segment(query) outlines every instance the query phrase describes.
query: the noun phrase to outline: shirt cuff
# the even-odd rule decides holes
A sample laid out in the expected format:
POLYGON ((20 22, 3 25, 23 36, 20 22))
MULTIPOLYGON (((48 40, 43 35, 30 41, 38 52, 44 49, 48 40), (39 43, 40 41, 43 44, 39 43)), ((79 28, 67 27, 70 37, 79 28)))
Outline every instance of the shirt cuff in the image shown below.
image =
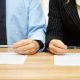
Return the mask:
POLYGON ((44 45, 42 41, 38 40, 34 40, 38 42, 40 47, 39 46, 39 50, 43 49, 44 45))

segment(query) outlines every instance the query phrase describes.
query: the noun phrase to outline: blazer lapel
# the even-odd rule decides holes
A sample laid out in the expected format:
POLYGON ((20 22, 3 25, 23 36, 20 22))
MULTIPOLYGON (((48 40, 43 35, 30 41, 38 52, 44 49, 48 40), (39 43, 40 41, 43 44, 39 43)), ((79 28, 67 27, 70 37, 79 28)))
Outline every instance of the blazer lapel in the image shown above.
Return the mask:
POLYGON ((77 9, 76 4, 74 0, 70 0, 72 1, 68 4, 65 4, 64 7, 67 13, 72 19, 77 26, 80 26, 80 21, 77 9))

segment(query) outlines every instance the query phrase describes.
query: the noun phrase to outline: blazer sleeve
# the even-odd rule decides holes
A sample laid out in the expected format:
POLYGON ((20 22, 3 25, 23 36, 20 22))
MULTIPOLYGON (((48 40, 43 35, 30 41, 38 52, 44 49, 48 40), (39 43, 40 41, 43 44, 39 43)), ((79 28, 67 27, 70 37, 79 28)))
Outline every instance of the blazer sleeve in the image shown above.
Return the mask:
POLYGON ((62 41, 62 36, 63 36, 61 28, 62 26, 61 18, 59 10, 59 2, 58 4, 59 0, 50 0, 49 7, 49 21, 46 34, 46 48, 48 48, 48 43, 53 39, 61 39, 62 41))

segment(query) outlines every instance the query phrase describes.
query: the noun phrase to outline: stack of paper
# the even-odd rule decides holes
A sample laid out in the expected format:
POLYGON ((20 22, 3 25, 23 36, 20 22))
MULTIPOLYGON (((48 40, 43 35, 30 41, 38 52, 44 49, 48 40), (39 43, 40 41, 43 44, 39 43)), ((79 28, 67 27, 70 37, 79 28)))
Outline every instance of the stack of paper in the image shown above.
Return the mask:
POLYGON ((80 66, 80 53, 69 53, 71 54, 68 53, 64 55, 54 55, 54 63, 55 65, 64 66, 80 66))
POLYGON ((27 58, 27 55, 19 55, 14 52, 0 52, 0 64, 23 64, 27 58))

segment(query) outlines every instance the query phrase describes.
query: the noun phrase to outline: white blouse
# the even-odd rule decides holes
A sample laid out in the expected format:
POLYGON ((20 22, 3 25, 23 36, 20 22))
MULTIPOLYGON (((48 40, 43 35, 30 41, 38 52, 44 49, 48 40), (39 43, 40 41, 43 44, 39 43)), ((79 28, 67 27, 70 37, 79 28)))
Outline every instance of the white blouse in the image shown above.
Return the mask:
POLYGON ((46 18, 46 22, 48 25, 48 18, 49 6, 49 0, 40 0, 42 1, 42 5, 46 18))
POLYGON ((77 8, 79 16, 80 18, 80 0, 76 0, 77 8))

